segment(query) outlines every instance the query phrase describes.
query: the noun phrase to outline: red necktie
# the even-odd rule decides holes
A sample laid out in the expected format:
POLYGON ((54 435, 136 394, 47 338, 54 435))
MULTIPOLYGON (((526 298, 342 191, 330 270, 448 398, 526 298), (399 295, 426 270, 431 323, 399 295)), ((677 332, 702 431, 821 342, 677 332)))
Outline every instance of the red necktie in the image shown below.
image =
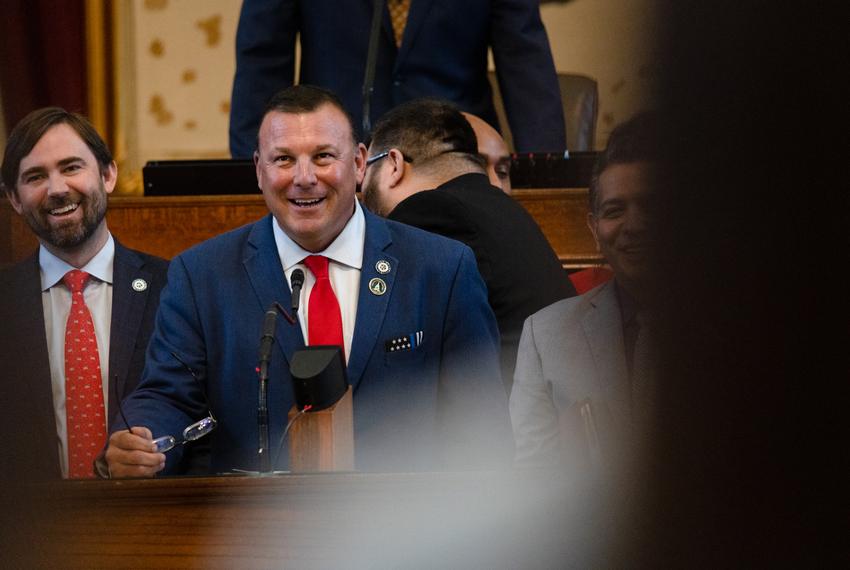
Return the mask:
POLYGON ((69 478, 94 478, 93 461, 105 444, 106 429, 100 361, 92 317, 83 297, 83 291, 90 274, 77 270, 71 270, 62 278, 72 293, 72 302, 65 333, 65 380, 68 464, 69 478))
POLYGON ((328 259, 323 256, 310 256, 304 259, 304 263, 317 279, 311 291, 308 307, 308 345, 335 345, 344 348, 340 307, 331 285, 328 273, 328 259))

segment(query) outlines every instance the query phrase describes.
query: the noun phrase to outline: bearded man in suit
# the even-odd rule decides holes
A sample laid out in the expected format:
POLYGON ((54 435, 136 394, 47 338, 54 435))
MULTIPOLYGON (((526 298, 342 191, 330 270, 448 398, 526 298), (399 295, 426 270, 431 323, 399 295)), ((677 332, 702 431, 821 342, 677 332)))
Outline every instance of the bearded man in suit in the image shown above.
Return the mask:
POLYGON ((507 393, 510 391, 519 337, 524 319, 546 305, 576 294, 553 249, 534 220, 523 207, 488 179, 476 135, 467 118, 450 102, 422 98, 402 104, 383 116, 376 125, 370 148, 369 166, 363 183, 364 203, 379 215, 457 240, 469 246, 474 252, 478 268, 487 286, 488 300, 497 318, 501 339, 501 365, 507 393))
POLYGON ((108 420, 116 416, 118 400, 133 390, 141 377, 147 347, 167 269, 167 261, 123 247, 111 234, 106 224, 107 197, 117 185, 117 167, 105 143, 85 117, 52 106, 31 112, 10 133, 2 165, 3 189, 14 210, 25 219, 41 245, 32 256, 0 272, 0 307, 2 311, 0 361, 4 376, 0 387, 3 471, 5 477, 48 478, 93 478, 93 460, 105 445, 108 420), (86 374, 81 374, 77 360, 85 362, 86 374))

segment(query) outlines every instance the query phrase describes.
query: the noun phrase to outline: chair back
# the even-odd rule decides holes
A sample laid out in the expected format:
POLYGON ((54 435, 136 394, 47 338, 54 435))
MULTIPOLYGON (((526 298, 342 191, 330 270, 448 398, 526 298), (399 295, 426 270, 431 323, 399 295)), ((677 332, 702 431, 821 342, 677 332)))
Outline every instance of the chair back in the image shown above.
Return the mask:
MULTIPOLYGON (((594 151, 596 127, 598 111, 598 89, 596 80, 584 75, 568 73, 558 73, 558 78, 565 121, 567 140, 567 149, 571 151, 594 151)), ((489 71, 489 78, 493 92, 494 103, 498 115, 503 137, 511 150, 515 150, 495 72, 489 71)))

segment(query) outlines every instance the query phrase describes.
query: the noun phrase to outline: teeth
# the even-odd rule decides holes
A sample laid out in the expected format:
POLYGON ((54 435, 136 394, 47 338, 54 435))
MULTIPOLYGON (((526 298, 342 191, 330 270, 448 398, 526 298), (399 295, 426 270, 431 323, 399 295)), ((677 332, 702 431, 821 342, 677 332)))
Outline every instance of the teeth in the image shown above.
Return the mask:
POLYGON ((78 208, 78 204, 69 204, 61 208, 50 210, 50 215, 59 215, 73 211, 78 208))
POLYGON ((318 199, 308 200, 293 200, 294 203, 299 206, 307 206, 319 203, 322 199, 320 198, 316 198, 318 199))

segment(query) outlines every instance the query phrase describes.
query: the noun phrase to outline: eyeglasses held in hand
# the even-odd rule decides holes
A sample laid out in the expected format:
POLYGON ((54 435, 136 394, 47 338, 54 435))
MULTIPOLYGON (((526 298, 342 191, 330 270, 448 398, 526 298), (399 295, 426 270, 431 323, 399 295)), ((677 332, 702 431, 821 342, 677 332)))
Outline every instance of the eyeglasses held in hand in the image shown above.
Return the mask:
MULTIPOLYGON (((183 445, 190 442, 195 441, 207 435, 214 430, 217 425, 217 421, 213 415, 209 403, 206 392, 200 380, 194 370, 179 357, 175 352, 171 352, 172 356, 187 370, 198 385, 204 397, 207 407, 208 413, 206 417, 186 427, 183 431, 181 439, 171 435, 162 436, 153 440, 155 447, 155 451, 159 453, 165 453, 179 445, 183 445)), ((130 432, 132 433, 132 429, 125 415, 121 400, 116 395, 116 399, 121 417, 130 432)))

